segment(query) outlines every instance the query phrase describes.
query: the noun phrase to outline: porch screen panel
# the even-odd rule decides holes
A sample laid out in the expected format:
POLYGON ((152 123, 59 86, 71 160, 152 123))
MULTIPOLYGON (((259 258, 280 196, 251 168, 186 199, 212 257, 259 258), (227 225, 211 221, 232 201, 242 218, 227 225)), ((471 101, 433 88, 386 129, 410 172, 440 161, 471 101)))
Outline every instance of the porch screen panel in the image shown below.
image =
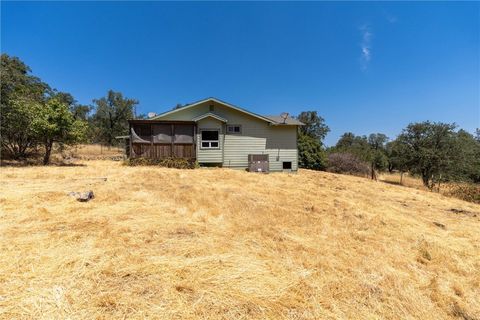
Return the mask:
POLYGON ((153 142, 156 143, 171 143, 172 139, 171 132, 171 125, 169 124, 154 124, 152 128, 153 130, 153 142))
POLYGON ((193 125, 185 124, 175 124, 174 131, 175 129, 175 137, 174 142, 176 143, 189 144, 193 144, 193 125))
POLYGON ((132 142, 141 143, 149 143, 151 140, 150 130, 150 126, 146 125, 136 125, 131 128, 132 134, 132 142))

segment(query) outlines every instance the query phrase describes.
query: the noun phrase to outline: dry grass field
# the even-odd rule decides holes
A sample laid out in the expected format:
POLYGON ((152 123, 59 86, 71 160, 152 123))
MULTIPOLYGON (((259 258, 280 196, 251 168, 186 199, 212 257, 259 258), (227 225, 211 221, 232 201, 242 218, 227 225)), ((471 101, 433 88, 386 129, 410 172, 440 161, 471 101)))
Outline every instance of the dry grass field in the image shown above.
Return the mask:
MULTIPOLYGON (((76 160, 103 160, 122 159, 124 156, 124 149, 120 147, 109 147, 96 144, 87 144, 68 147, 61 151, 59 150, 58 145, 54 145, 50 159, 50 164, 57 165, 67 165, 76 160)), ((9 159, 8 155, 2 154, 0 160, 0 166, 14 166, 37 165, 42 165, 42 157, 44 153, 44 149, 40 147, 39 150, 26 160, 17 160, 9 159)))
POLYGON ((126 167, 113 160, 82 161, 79 166, 21 167, 1 167, 0 222, 0 319, 462 319, 467 320, 480 319, 480 206, 431 192, 354 177, 302 170, 297 174, 253 174, 225 169, 180 170, 150 167, 126 167), (66 195, 70 191, 84 191, 92 189, 97 197, 88 203, 81 203, 66 195))
POLYGON ((118 157, 123 155, 124 151, 122 148, 114 147, 109 147, 96 144, 89 145, 81 145, 71 148, 67 151, 67 155, 71 155, 73 157, 86 160, 95 159, 99 160, 110 157, 118 157))
MULTIPOLYGON (((475 203, 480 204, 480 184, 456 182, 449 182, 443 183, 434 187, 433 191, 443 195, 453 197, 475 203)), ((378 180, 386 183, 424 190, 428 190, 423 184, 420 177, 415 177, 405 174, 404 174, 402 179, 400 173, 381 173, 378 180)))

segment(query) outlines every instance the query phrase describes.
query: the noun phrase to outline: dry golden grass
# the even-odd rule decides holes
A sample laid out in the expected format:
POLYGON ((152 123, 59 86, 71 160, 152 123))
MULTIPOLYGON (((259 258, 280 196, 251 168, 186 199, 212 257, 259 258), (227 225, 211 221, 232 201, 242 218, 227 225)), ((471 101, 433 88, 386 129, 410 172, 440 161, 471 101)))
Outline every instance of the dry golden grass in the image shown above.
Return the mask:
POLYGON ((394 319, 480 319, 480 206, 426 191, 392 185, 361 178, 302 170, 297 174, 253 174, 225 169, 180 170, 151 167, 125 167, 115 161, 84 161, 85 167, 48 167, 0 168, 2 191, 0 198, 0 318, 5 319, 394 319), (79 203, 66 194, 70 191, 90 190, 95 192, 96 198, 88 203, 79 203), (107 177, 107 181, 88 178, 107 177))
MULTIPOLYGON (((443 195, 457 198, 480 204, 480 185, 472 183, 452 182, 447 183, 443 183, 434 187, 434 192, 437 192, 443 195)), ((379 180, 387 183, 399 185, 407 187, 416 188, 422 190, 429 190, 423 184, 420 178, 404 174, 402 179, 399 173, 383 173, 379 175, 379 180)))
MULTIPOLYGON (((50 165, 68 165, 74 160, 105 160, 120 159, 124 157, 124 150, 120 147, 109 147, 98 144, 82 144, 84 145, 68 146, 61 150, 58 145, 54 145, 50 159, 50 165)), ((9 155, 2 154, 3 158, 0 159, 0 166, 4 165, 9 166, 43 165, 43 160, 44 150, 41 146, 37 151, 27 159, 23 160, 14 160, 7 156, 9 155)))
POLYGON ((66 153, 72 157, 77 158, 88 160, 91 159, 105 159, 111 157, 119 157, 123 156, 124 150, 118 147, 110 147, 104 146, 97 144, 91 144, 89 145, 81 145, 70 148, 66 153))
POLYGON ((396 184, 408 187, 420 189, 424 190, 428 190, 423 184, 421 179, 419 177, 415 177, 411 176, 407 173, 404 173, 402 178, 400 174, 401 173, 392 173, 384 172, 379 175, 379 180, 385 182, 393 184, 396 184))

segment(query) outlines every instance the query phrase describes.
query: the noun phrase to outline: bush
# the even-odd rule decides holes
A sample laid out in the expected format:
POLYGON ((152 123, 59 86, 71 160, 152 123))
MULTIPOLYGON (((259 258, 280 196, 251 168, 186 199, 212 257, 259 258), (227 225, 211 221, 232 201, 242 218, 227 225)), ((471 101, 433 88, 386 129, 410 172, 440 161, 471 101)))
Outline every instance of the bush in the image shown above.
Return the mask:
POLYGON ((328 155, 328 162, 327 171, 329 172, 347 174, 365 176, 369 175, 370 171, 369 165, 358 158, 352 154, 348 153, 333 153, 328 155))
POLYGON ((298 156, 299 166, 302 168, 317 170, 325 170, 326 166, 326 154, 318 140, 311 137, 307 135, 300 134, 298 140, 298 156))
POLYGON ((447 195, 449 195, 462 200, 466 201, 480 204, 480 185, 471 183, 461 183, 457 184, 450 185, 448 192, 447 190, 447 195))
POLYGON ((181 158, 176 158, 171 157, 167 158, 160 159, 140 158, 132 158, 125 160, 124 164, 130 166, 158 166, 170 168, 183 169, 194 169, 198 167, 197 161, 193 159, 181 158))

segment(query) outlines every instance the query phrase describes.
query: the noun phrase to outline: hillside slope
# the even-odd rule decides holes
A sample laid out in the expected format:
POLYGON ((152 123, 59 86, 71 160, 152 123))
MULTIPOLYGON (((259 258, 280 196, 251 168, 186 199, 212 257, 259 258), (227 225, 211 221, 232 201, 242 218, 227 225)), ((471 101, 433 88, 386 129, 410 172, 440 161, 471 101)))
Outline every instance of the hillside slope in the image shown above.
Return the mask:
POLYGON ((480 319, 480 206, 428 192, 354 177, 302 170, 297 174, 275 174, 263 175, 223 169, 182 170, 140 167, 124 167, 114 161, 84 161, 85 166, 55 167, 1 168, 0 221, 0 318, 140 319, 148 318, 177 319, 201 318, 248 319, 480 319), (95 192, 96 198, 88 203, 79 203, 66 194, 70 191, 90 190, 95 192), (107 181, 90 178, 107 177, 107 181))

